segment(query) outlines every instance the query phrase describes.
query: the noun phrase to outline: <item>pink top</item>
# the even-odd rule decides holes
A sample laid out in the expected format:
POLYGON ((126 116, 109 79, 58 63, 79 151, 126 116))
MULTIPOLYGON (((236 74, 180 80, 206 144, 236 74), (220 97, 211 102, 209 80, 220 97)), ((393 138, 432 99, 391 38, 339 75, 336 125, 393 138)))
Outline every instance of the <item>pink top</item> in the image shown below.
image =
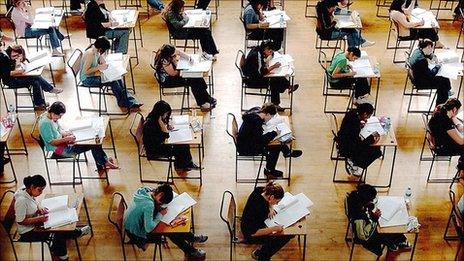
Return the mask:
POLYGON ((27 11, 22 11, 21 9, 14 7, 11 13, 11 18, 12 20, 15 25, 15 30, 18 37, 24 37, 26 27, 27 27, 33 24, 33 20, 27 11))

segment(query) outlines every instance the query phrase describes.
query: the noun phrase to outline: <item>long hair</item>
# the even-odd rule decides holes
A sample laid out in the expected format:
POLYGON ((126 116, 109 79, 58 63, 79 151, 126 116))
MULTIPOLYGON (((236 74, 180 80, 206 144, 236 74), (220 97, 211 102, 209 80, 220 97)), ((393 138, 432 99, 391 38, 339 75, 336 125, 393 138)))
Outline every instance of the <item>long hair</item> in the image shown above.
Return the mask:
POLYGON ((23 57, 24 58, 20 61, 23 62, 27 60, 26 53, 24 49, 21 45, 12 45, 14 46, 9 46, 6 50, 7 55, 11 58, 11 53, 14 52, 22 55, 23 57))
POLYGON ((154 62, 155 70, 157 71, 161 69, 163 65, 163 60, 168 60, 166 61, 172 62, 172 57, 171 57, 175 52, 176 48, 172 45, 168 44, 164 44, 156 53, 156 54, 154 62))
POLYGON ((168 118, 169 118, 172 112, 171 106, 166 102, 162 100, 160 100, 154 104, 152 111, 148 114, 147 119, 147 121, 152 121, 158 124, 158 122, 157 122, 159 117, 166 113, 168 113, 168 118))
POLYGON ((267 196, 274 196, 275 199, 282 199, 284 196, 284 191, 282 187, 277 183, 274 183, 274 181, 269 181, 264 188, 264 194, 267 196))
POLYGON ((462 104, 457 98, 450 98, 443 104, 438 105, 435 109, 433 113, 433 116, 437 116, 439 114, 446 114, 447 112, 452 110, 456 108, 457 109, 459 110, 461 108, 462 104))
POLYGON ((393 0, 393 1, 390 6, 389 11, 390 12, 394 10, 399 12, 404 13, 402 7, 405 2, 405 0, 393 0))
POLYGON ((165 13, 166 14, 171 12, 175 14, 180 14, 181 11, 185 4, 184 0, 172 0, 168 5, 166 8, 165 13))

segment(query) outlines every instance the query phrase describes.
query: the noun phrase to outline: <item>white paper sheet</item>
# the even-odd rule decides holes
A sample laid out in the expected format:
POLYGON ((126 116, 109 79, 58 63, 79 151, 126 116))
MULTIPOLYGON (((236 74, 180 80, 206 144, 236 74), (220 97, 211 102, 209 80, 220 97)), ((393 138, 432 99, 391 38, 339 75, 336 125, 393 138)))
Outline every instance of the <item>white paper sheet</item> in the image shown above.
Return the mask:
POLYGON ((269 227, 280 225, 286 228, 297 222, 299 220, 310 213, 310 212, 303 204, 303 203, 299 201, 295 203, 286 208, 285 210, 281 212, 276 214, 272 219, 269 219, 269 218, 265 220, 265 224, 269 227))
POLYGON ((104 122, 102 117, 96 117, 91 119, 83 120, 79 120, 78 122, 77 129, 76 127, 68 129, 72 132, 76 139, 76 142, 90 140, 95 139, 97 133, 100 138, 104 138, 105 136, 105 131, 103 125, 104 122), (91 123, 90 125, 86 122, 84 121, 90 121, 91 123))
POLYGON ((68 203, 68 195, 63 195, 59 196, 53 197, 43 199, 40 203, 41 206, 48 209, 50 211, 48 212, 53 212, 67 209, 68 203))
POLYGON ((54 227, 58 227, 72 223, 78 221, 77 210, 73 208, 69 208, 67 209, 55 212, 52 212, 48 214, 48 219, 44 224, 44 228, 46 229, 54 227))
POLYGON ((406 225, 409 217, 405 202, 403 197, 387 196, 379 196, 377 206, 381 211, 382 215, 379 220, 379 225, 382 227, 398 226, 402 225, 406 225))
POLYGON ((369 118, 363 128, 361 130, 359 135, 363 140, 373 134, 372 133, 376 132, 381 136, 386 134, 385 130, 384 129, 381 125, 379 119, 376 117, 374 116, 369 118))
POLYGON ((162 217, 161 221, 167 224, 169 224, 181 213, 197 203, 188 193, 185 192, 181 194, 174 197, 172 201, 164 206, 165 207, 167 208, 167 213, 163 216, 162 217))
POLYGON ((47 51, 43 50, 31 55, 28 59, 29 61, 28 63, 24 63, 24 69, 26 73, 46 65, 50 63, 51 61, 51 57, 47 51))
POLYGON ((191 128, 185 128, 181 129, 177 129, 169 132, 168 144, 169 143, 174 143, 185 142, 193 140, 193 138, 192 131, 189 129, 191 128))
POLYGON ((211 17, 211 13, 210 11, 208 15, 206 10, 196 9, 195 10, 191 10, 185 11, 185 12, 189 19, 187 23, 182 27, 187 28, 208 28, 210 25, 211 17))

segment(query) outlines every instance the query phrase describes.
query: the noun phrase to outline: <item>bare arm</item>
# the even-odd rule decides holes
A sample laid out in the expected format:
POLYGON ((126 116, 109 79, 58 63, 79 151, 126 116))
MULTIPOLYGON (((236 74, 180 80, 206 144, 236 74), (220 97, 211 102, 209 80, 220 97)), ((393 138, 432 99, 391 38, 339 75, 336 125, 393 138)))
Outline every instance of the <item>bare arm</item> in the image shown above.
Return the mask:
POLYGON ((456 129, 452 129, 447 131, 448 135, 459 145, 464 145, 464 136, 456 129))
POLYGON ((264 228, 260 229, 255 232, 252 236, 255 237, 264 236, 277 233, 281 233, 283 231, 283 227, 281 226, 272 226, 274 227, 264 228))
POLYGON ((39 215, 41 216, 31 217, 26 217, 23 221, 19 222, 18 223, 18 224, 23 225, 32 225, 38 223, 44 222, 48 220, 48 216, 44 215, 39 215))
POLYGON ((93 59, 93 55, 92 52, 88 51, 84 54, 83 60, 84 59, 83 67, 82 69, 85 74, 92 74, 96 72, 101 71, 102 68, 103 70, 102 66, 99 66, 91 67, 93 59))
POLYGON ((179 74, 180 74, 178 70, 174 69, 173 65, 172 64, 172 63, 167 64, 169 65, 163 65, 163 67, 167 74, 171 76, 179 76, 179 74))
POLYGON ((348 73, 343 73, 342 74, 341 69, 340 67, 336 67, 334 71, 332 73, 332 77, 334 78, 338 78, 351 77, 355 75, 356 73, 354 71, 346 72, 348 73))

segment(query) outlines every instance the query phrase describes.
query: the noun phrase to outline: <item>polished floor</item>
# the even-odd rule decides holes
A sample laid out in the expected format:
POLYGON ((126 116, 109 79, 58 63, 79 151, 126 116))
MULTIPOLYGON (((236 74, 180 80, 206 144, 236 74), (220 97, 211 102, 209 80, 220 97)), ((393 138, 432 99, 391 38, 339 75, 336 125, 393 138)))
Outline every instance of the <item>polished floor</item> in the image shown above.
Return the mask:
MULTIPOLYGON (((332 140, 330 129, 330 115, 323 114, 322 78, 323 72, 317 61, 317 53, 314 48, 315 38, 315 19, 304 17, 305 0, 285 1, 285 9, 292 20, 288 23, 287 40, 287 53, 295 57, 295 81, 301 85, 294 97, 294 108, 291 120, 296 139, 295 147, 304 150, 303 156, 293 161, 291 185, 282 182, 285 189, 293 193, 304 192, 315 204, 308 219, 308 241, 306 252, 306 260, 348 260, 350 248, 344 241, 346 225, 343 204, 346 193, 354 189, 353 184, 336 184, 332 182, 333 163, 329 159, 332 140)), ((363 35, 377 44, 365 49, 369 55, 377 58, 382 76, 381 81, 377 115, 390 115, 398 142, 398 150, 392 186, 389 190, 381 189, 382 194, 402 195, 407 186, 411 186, 413 190, 411 214, 418 217, 421 227, 414 259, 419 260, 453 260, 458 242, 447 242, 442 239, 449 213, 448 184, 428 184, 425 179, 431 162, 420 162, 419 158, 424 134, 423 122, 420 114, 407 114, 408 97, 403 96, 405 73, 403 64, 392 64, 393 51, 385 49, 389 25, 388 19, 375 17, 375 0, 356 0, 352 7, 360 12, 363 23, 363 35)), ((226 226, 219 218, 219 210, 222 193, 226 190, 232 191, 238 203, 240 214, 248 194, 254 189, 252 184, 236 184, 234 177, 234 144, 225 131, 227 113, 232 112, 238 117, 240 110, 240 76, 234 65, 235 53, 243 47, 244 29, 238 18, 240 11, 240 0, 224 0, 220 2, 219 19, 213 22, 213 34, 221 53, 214 65, 215 96, 218 100, 218 107, 210 114, 205 115, 205 147, 203 187, 196 181, 176 180, 177 191, 190 193, 198 202, 195 208, 195 232, 209 235, 209 240, 197 247, 207 250, 207 260, 228 260, 228 234, 226 226)), ((110 185, 96 180, 86 181, 75 189, 85 193, 95 234, 94 238, 84 237, 79 240, 83 260, 122 260, 122 253, 117 232, 107 219, 107 214, 111 193, 119 191, 130 201, 133 191, 143 184, 139 183, 136 145, 128 132, 133 114, 128 117, 111 117, 117 150, 117 161, 122 169, 109 173, 110 185)), ((139 48, 140 64, 134 68, 136 96, 143 103, 142 112, 145 116, 159 98, 158 87, 149 64, 151 53, 169 40, 167 30, 159 15, 152 15, 149 19, 141 17, 144 46, 139 48)), ((20 182, 0 186, 1 193, 8 189, 15 190, 20 187, 22 178, 31 174, 46 174, 40 148, 29 135, 36 116, 32 113, 19 114, 29 152, 28 156, 13 156, 13 163, 20 182)), ((45 94, 48 101, 62 100, 68 107, 66 118, 72 119, 79 115, 72 72, 58 58, 54 63, 56 84, 65 91, 58 95, 45 94)), ((369 172, 368 183, 386 183, 390 168, 392 151, 388 149, 385 159, 374 163, 369 172)), ((72 36, 72 47, 83 49, 88 45, 83 21, 77 15, 68 19, 72 36)), ((440 37, 445 45, 454 48, 461 24, 440 20, 440 37)), ((274 256, 274 260, 298 260, 301 256, 296 239, 292 241, 274 256)), ((20 260, 40 260, 40 249, 38 245, 16 244, 20 260)), ((455 172, 456 158, 450 163, 439 162, 433 176, 452 176, 455 172)), ((128 259, 152 259, 153 248, 143 251, 127 246, 126 251, 128 259)), ((2 230, 0 234, 0 260, 14 259, 11 248, 2 230)), ((163 250, 163 260, 183 260, 183 254, 170 242, 163 250)), ((144 161, 144 171, 153 177, 164 178, 166 169, 164 165, 155 164, 151 167, 144 161)), ((249 260, 253 246, 239 245, 234 252, 234 260, 249 260)), ((64 179, 71 176, 71 167, 63 165, 58 169, 51 163, 53 179, 64 179)), ((239 166, 240 176, 255 176, 258 164, 246 163, 239 166)), ((354 253, 355 260, 374 260, 375 256, 360 247, 354 253)), ((45 193, 56 193, 73 191, 70 186, 46 187, 45 193)), ((407 260, 410 252, 389 255, 388 260, 407 260)), ((11 148, 19 146, 19 133, 15 132, 8 143, 11 148)), ((71 241, 68 246, 72 261, 78 257, 71 241)), ((261 100, 247 97, 247 105, 259 105, 261 100)), ((93 105, 90 97, 84 92, 81 100, 88 105, 93 105)), ((85 171, 94 174, 94 167, 92 159, 85 171)), ((178 106, 180 100, 168 96, 167 101, 178 106)), ((330 106, 343 106, 343 100, 334 100, 330 106)), ((67 59, 73 52, 65 42, 67 59)), ((14 101, 11 92, 6 91, 7 101, 14 101)), ((5 180, 11 176, 11 170, 7 164, 5 180)), ((421 0, 419 5, 428 8, 430 2, 421 0)), ((3 116, 6 112, 3 98, 0 107, 3 116)), ((1 23, 2 31, 11 32, 5 23, 1 23)), ((285 161, 281 158, 278 168, 285 169, 285 161)), ((345 175, 342 167, 337 171, 342 179, 345 175)), ((453 89, 457 90, 460 81, 453 81, 453 89)), ((427 98, 413 101, 425 105, 427 98)), ((34 7, 41 5, 41 1, 33 0, 34 7)), ((113 9, 113 3, 109 0, 109 7, 113 9)), ((289 97, 283 93, 285 103, 289 97)), ((47 78, 50 74, 45 70, 44 74, 47 78)), ((134 52, 131 41, 130 53, 134 52)), ((1 205, 2 214, 6 206, 1 205)))

